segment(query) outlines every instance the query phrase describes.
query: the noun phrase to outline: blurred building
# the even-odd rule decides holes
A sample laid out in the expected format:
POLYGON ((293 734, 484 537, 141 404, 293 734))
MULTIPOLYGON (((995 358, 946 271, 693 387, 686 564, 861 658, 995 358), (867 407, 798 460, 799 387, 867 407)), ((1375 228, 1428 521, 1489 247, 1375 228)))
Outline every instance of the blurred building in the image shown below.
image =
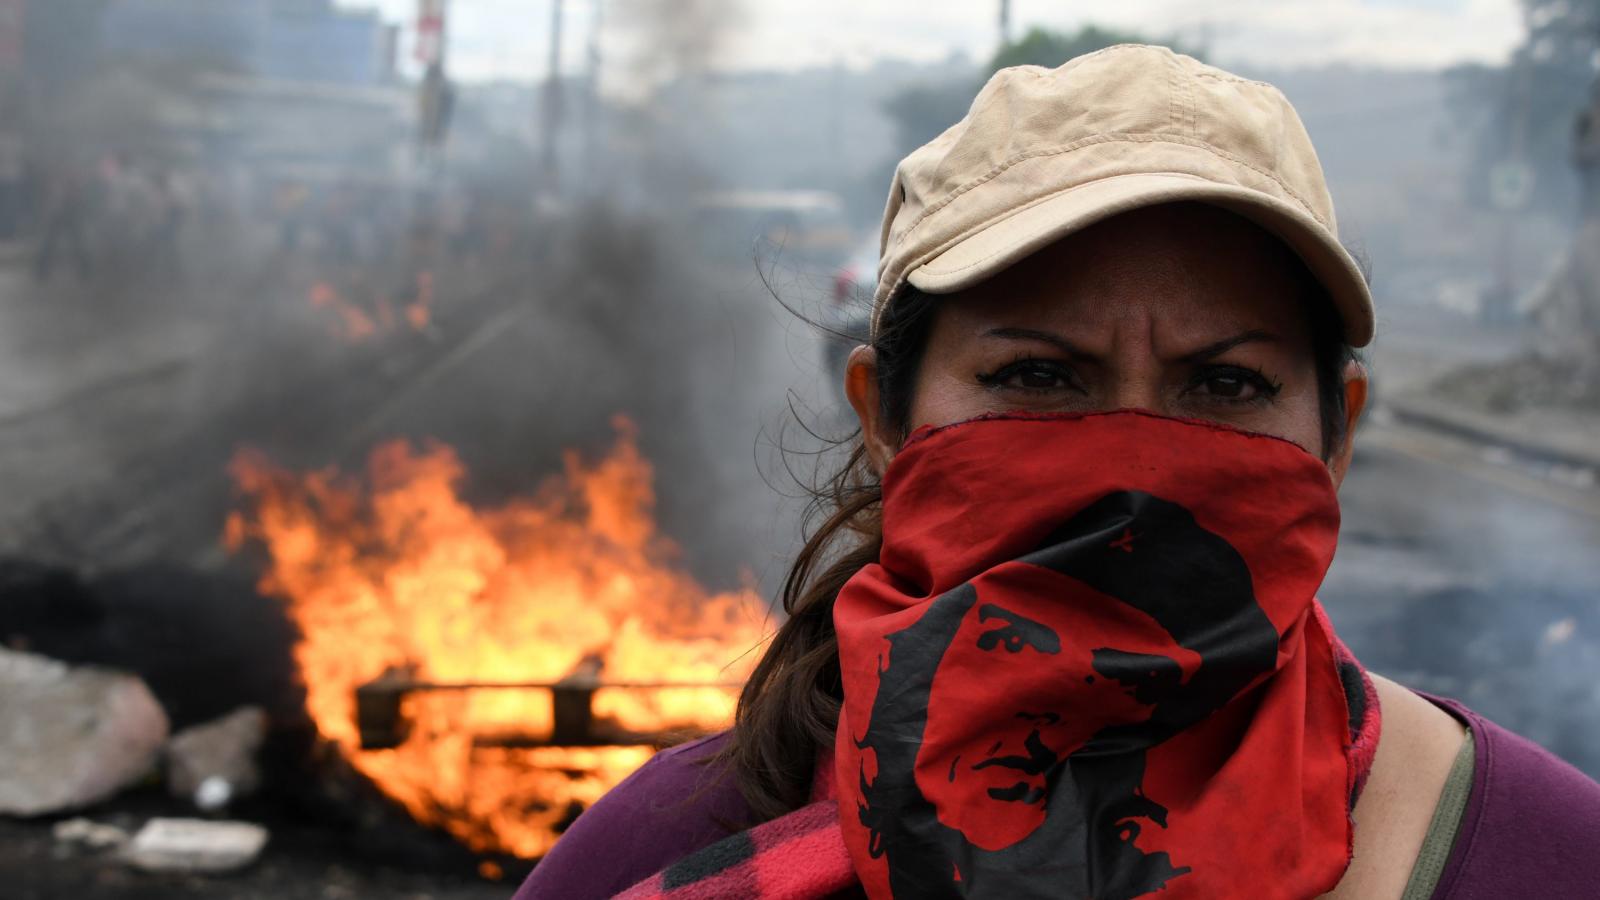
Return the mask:
POLYGON ((115 57, 142 57, 173 61, 187 60, 247 77, 353 86, 374 86, 389 82, 395 74, 395 31, 374 11, 354 11, 335 8, 330 0, 119 0, 109 6, 101 23, 101 41, 105 54, 115 57))
MULTIPOLYGON (((341 10, 330 0, 112 0, 99 21, 100 61, 111 66, 154 64, 140 70, 162 82, 161 72, 187 67, 192 77, 180 80, 166 79, 153 115, 161 143, 186 147, 179 157, 225 160, 265 173, 293 172, 295 178, 326 177, 353 167, 374 173, 390 171, 409 146, 413 100, 395 74, 397 30, 372 10, 341 10)), ((126 145, 132 129, 123 127, 121 143, 126 145)))
POLYGON ((25 107, 23 93, 24 34, 23 29, 25 6, 22 0, 0 0, 0 242, 14 237, 22 227, 24 193, 24 143, 20 125, 25 107))
POLYGON ((415 112, 413 95, 401 87, 369 87, 241 77, 214 74, 200 80, 195 97, 203 106, 208 154, 263 174, 274 173, 302 180, 335 180, 357 172, 367 178, 386 178, 404 169, 411 155, 415 112))

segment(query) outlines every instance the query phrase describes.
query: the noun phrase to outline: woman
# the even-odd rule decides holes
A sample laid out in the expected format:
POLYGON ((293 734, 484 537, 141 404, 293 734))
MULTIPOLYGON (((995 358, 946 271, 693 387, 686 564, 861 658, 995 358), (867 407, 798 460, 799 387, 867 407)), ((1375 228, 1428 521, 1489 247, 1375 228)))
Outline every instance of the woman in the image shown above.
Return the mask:
POLYGON ((1336 237, 1332 205, 1305 129, 1280 93, 1159 48, 1121 45, 1051 69, 1011 68, 994 76, 963 121, 901 163, 890 191, 871 342, 851 354, 845 387, 862 437, 831 495, 837 506, 795 562, 783 594, 788 615, 746 688, 732 732, 663 753, 583 815, 523 887, 523 897, 681 896, 1062 897, 1421 897, 1593 896, 1600 888, 1600 786, 1540 749, 1446 700, 1423 697, 1363 669, 1334 634, 1313 596, 1334 554, 1338 486, 1347 471, 1368 381, 1352 350, 1371 341, 1375 320, 1365 280, 1336 237))

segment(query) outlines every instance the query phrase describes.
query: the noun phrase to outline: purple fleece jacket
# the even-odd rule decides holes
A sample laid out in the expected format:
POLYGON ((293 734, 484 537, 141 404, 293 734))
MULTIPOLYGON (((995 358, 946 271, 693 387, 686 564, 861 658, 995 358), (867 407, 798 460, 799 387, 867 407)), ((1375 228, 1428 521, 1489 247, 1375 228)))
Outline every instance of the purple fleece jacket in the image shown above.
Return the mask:
MULTIPOLYGON (((1435 900, 1500 900, 1511 897, 1600 897, 1600 785, 1537 745, 1503 729, 1448 699, 1428 698, 1467 724, 1475 739, 1476 761, 1473 785, 1453 850, 1434 894, 1435 900)), ((726 742, 726 733, 661 752, 582 815, 523 884, 514 900, 586 900, 611 897, 688 854, 750 824, 752 814, 724 770, 703 764, 726 742)))

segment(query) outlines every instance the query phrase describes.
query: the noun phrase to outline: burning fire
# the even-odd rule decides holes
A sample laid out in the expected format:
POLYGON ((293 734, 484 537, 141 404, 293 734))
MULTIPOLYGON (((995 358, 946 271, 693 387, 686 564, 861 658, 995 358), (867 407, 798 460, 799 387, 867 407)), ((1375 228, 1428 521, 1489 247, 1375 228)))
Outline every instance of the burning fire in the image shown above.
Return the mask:
MULTIPOLYGON (((225 538, 231 550, 259 541, 270 560, 261 589, 283 598, 302 635, 295 651, 310 714, 323 738, 421 822, 441 826, 474 848, 537 857, 550 850, 561 825, 649 758, 651 746, 549 746, 555 727, 551 690, 525 688, 416 691, 399 700, 410 731, 391 749, 362 749, 354 691, 389 673, 428 683, 551 683, 599 662, 602 683, 736 683, 746 677, 762 634, 758 601, 751 590, 712 595, 674 564, 676 547, 653 527, 652 469, 637 449, 634 426, 619 417, 615 447, 596 463, 568 452, 563 475, 549 479, 532 498, 476 509, 457 494, 464 468, 449 447, 389 443, 374 451, 364 481, 326 471, 295 475, 246 450, 234 459, 231 475, 250 502, 228 519, 225 538)), ((736 693, 726 687, 653 690, 602 689, 593 697, 595 717, 634 734, 717 730, 730 721, 736 693)))
POLYGON ((329 281, 316 281, 309 290, 308 299, 313 307, 326 311, 333 317, 329 327, 334 335, 349 343, 359 343, 380 335, 390 333, 404 327, 419 333, 427 330, 431 324, 434 293, 433 275, 429 272, 422 272, 417 275, 412 297, 398 307, 386 297, 379 297, 369 306, 355 301, 329 281))

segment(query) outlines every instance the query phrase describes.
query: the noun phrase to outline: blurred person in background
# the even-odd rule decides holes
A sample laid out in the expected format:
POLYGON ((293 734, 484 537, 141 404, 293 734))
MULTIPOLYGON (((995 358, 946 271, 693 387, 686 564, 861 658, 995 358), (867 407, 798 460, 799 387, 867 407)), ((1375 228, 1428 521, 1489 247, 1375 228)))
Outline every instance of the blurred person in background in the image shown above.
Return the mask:
POLYGON ((184 227, 189 218, 194 201, 193 187, 187 174, 179 168, 173 168, 155 178, 155 213, 152 231, 149 240, 149 255, 151 271, 171 277, 181 276, 183 267, 181 244, 184 227))
POLYGON ((42 227, 34 262, 34 275, 40 281, 48 281, 54 272, 58 255, 65 254, 79 280, 87 280, 93 268, 88 235, 88 220, 90 213, 92 180, 83 166, 72 160, 62 160, 46 164, 43 175, 42 208, 42 227))
POLYGON ((1600 879, 1600 786, 1545 751, 1448 699, 1420 695, 1361 667, 1315 600, 1338 540, 1339 495, 1369 384, 1355 349, 1372 341, 1375 318, 1365 277, 1338 240, 1333 208, 1310 138, 1281 92, 1159 48, 1124 44, 1057 67, 1004 69, 982 90, 964 121, 902 161, 890 191, 868 343, 850 353, 844 388, 862 428, 846 465, 819 496, 825 517, 793 565, 782 595, 787 616, 747 685, 731 732, 664 751, 581 816, 524 885, 520 897, 1097 897, 1409 898, 1592 896, 1600 879))
POLYGON ((300 250, 311 209, 311 189, 301 178, 284 178, 274 185, 271 196, 271 210, 278 227, 277 256, 281 257, 292 256, 300 250))

